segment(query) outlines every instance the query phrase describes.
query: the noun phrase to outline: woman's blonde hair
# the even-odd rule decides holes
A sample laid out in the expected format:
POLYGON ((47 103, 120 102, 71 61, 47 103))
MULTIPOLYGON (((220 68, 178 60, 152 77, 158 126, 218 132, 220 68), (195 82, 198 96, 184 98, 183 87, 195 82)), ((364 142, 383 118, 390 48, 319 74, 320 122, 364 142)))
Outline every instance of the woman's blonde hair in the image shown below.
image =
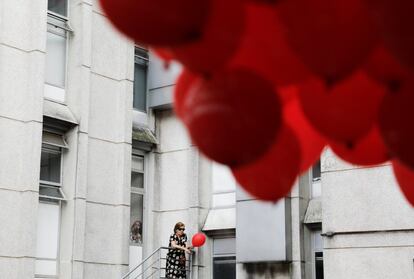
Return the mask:
POLYGON ((174 231, 172 232, 176 233, 176 231, 180 228, 184 226, 185 228, 185 224, 181 222, 177 222, 174 227, 174 231))

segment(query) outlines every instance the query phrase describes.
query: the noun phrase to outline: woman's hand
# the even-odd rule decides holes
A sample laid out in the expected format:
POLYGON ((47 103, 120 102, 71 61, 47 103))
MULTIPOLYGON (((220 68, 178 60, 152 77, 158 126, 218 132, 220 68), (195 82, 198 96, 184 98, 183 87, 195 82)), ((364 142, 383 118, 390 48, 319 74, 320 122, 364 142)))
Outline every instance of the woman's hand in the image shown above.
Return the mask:
POLYGON ((191 249, 187 248, 185 248, 184 251, 189 254, 193 254, 192 253, 191 249))

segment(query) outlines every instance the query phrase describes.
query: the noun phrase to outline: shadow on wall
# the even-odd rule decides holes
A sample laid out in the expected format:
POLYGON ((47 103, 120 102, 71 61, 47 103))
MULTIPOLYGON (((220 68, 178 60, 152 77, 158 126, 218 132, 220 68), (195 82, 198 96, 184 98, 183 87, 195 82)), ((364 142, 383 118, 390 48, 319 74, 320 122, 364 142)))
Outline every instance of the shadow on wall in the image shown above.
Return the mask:
POLYGON ((258 278, 255 276, 262 276, 265 278, 290 278, 290 264, 288 263, 244 263, 242 268, 246 271, 247 275, 247 279, 251 279, 258 278))

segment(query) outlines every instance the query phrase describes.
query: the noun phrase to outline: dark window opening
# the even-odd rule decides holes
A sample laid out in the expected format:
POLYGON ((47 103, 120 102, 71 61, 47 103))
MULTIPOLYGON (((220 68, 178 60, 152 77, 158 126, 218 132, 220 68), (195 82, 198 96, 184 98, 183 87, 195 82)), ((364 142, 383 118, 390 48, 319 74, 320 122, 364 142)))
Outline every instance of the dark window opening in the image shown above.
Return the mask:
POLYGON ((135 50, 135 58, 134 75, 133 98, 133 108, 140 111, 145 112, 147 111, 147 102, 146 98, 147 90, 147 83, 148 61, 148 51, 142 48, 136 47, 135 50))
POLYGON ((323 267, 323 252, 315 252, 315 279, 322 279, 324 278, 323 267))
POLYGON ((236 279, 236 258, 233 256, 229 257, 215 257, 213 260, 213 279, 236 279))
POLYGON ((315 181, 319 181, 321 178, 321 163, 319 159, 318 162, 313 165, 312 170, 312 180, 315 181))

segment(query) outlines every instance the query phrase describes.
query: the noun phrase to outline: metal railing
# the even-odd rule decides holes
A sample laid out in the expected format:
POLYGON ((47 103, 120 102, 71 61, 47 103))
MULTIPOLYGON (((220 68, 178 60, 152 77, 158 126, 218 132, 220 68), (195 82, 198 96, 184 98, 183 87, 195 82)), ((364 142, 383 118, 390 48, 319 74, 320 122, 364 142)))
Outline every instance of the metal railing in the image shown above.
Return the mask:
MULTIPOLYGON (((175 248, 163 247, 159 247, 147 257, 140 263, 123 276, 122 279, 155 279, 166 278, 166 272, 167 254, 169 250, 173 250, 175 248)), ((186 279, 191 279, 192 259, 192 255, 186 254, 186 261, 185 265, 186 279)))

